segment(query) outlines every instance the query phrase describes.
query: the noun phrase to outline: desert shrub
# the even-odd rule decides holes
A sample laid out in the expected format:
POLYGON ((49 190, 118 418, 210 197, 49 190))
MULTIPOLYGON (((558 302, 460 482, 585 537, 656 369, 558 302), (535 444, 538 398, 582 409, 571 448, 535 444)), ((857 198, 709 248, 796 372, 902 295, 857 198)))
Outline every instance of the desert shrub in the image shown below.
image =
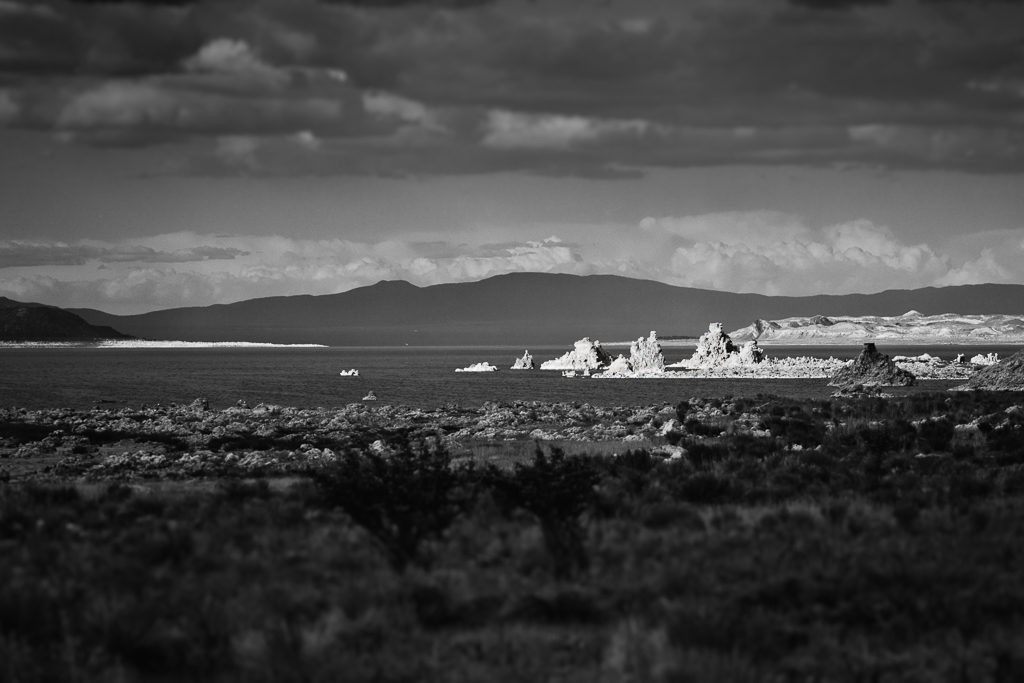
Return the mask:
POLYGON ((695 418, 688 418, 683 424, 687 432, 695 436, 708 437, 716 437, 720 435, 722 431, 722 426, 716 422, 703 422, 695 418))
POLYGON ((652 529, 674 529, 688 531, 702 531, 706 528, 703 519, 696 507, 684 502, 673 500, 659 500, 640 507, 638 514, 640 520, 643 525, 652 529))
POLYGON ((93 445, 99 445, 113 443, 124 440, 132 440, 143 441, 161 444, 178 451, 187 451, 190 447, 189 443, 175 434, 157 431, 155 432, 120 430, 92 429, 90 428, 77 433, 93 445))
POLYGON ((41 440, 48 436, 57 429, 52 425, 15 421, 0 421, 0 439, 8 439, 15 445, 20 445, 41 440))
POLYGON ((1017 466, 1011 466, 1000 473, 1001 487, 1003 494, 1007 496, 1019 496, 1024 494, 1024 468, 1017 466))
POLYGON ((107 503, 119 503, 127 500, 133 496, 133 491, 131 487, 121 482, 116 481, 109 484, 105 489, 99 499, 100 502, 107 503))
POLYGON ((1019 425, 1008 424, 993 429, 986 434, 986 445, 993 451, 1009 454, 1016 455, 1024 454, 1024 429, 1019 425))
POLYGON ((707 472, 698 472, 690 476, 684 478, 673 487, 675 495, 681 500, 699 504, 709 504, 726 502, 734 498, 738 492, 734 482, 730 478, 707 472))
POLYGON ((221 436, 211 437, 205 446, 212 451, 280 450, 297 449, 303 441, 302 436, 298 434, 284 434, 276 436, 261 436, 248 433, 232 433, 221 436))
POLYGON ((737 458, 754 459, 766 458, 777 452, 779 447, 778 443, 774 439, 758 438, 746 433, 738 433, 731 436, 726 443, 729 453, 737 458))
POLYGON ((687 453, 686 457, 696 468, 705 468, 728 458, 729 454, 729 449, 724 443, 708 443, 698 442, 690 444, 687 448, 687 453))
POLYGON ((269 483, 266 479, 249 480, 233 478, 219 480, 217 487, 218 493, 225 499, 232 502, 239 502, 252 499, 265 500, 269 498, 271 494, 269 483))
POLYGON ((772 414, 765 417, 762 421, 765 429, 769 430, 772 436, 780 439, 789 444, 798 444, 802 446, 811 447, 818 445, 824 436, 825 432, 824 423, 822 419, 800 411, 791 411, 790 415, 781 416, 772 414))
POLYGON ((986 498, 991 495, 995 488, 994 482, 982 475, 974 473, 965 473, 961 476, 951 477, 949 481, 949 495, 951 504, 963 504, 973 500, 986 498))
POLYGON ((644 449, 630 450, 619 456, 594 461, 598 470, 603 472, 595 489, 592 504, 593 511, 599 516, 606 518, 624 514, 632 514, 638 498, 644 495, 654 480, 651 474, 652 470, 660 464, 661 460, 644 449))
POLYGON ((582 624, 599 623, 605 621, 608 615, 599 603, 597 597, 577 588, 564 589, 526 595, 513 602, 508 612, 508 617, 512 619, 551 624, 582 624))
POLYGON ((63 485, 55 486, 30 482, 21 489, 29 504, 40 504, 44 506, 57 506, 77 503, 81 499, 81 495, 74 486, 63 485))
POLYGON ((386 455, 369 451, 362 453, 347 451, 339 463, 314 472, 313 476, 326 505, 339 507, 381 544, 394 568, 401 571, 411 562, 425 562, 420 550, 424 541, 439 538, 458 516, 471 506, 474 492, 472 485, 472 464, 464 464, 456 468, 452 466, 450 454, 439 444, 428 448, 423 442, 417 448, 407 440, 397 446, 396 452, 386 455))
POLYGON ((589 561, 583 541, 584 534, 579 516, 593 504, 595 497, 594 487, 599 480, 600 473, 593 459, 585 456, 566 456, 562 449, 553 448, 549 458, 538 444, 531 464, 517 463, 511 474, 492 468, 488 477, 497 499, 505 508, 521 508, 533 514, 539 521, 546 547, 554 564, 554 572, 557 577, 565 578, 587 569, 589 561))
POLYGON ((646 449, 630 450, 618 456, 607 461, 609 475, 620 476, 624 474, 646 474, 659 464, 659 459, 655 457, 646 449))
POLYGON ((881 455, 894 451, 898 451, 912 446, 916 438, 916 431, 908 422, 901 420, 894 421, 875 421, 867 423, 853 424, 847 429, 852 441, 850 445, 859 451, 870 454, 881 455))
POLYGON ((918 447, 925 452, 948 451, 954 434, 954 424, 947 418, 933 420, 927 420, 919 424, 917 437, 918 447))
POLYGON ((684 439, 686 435, 682 432, 673 430, 665 434, 664 437, 667 443, 674 446, 680 444, 684 439))

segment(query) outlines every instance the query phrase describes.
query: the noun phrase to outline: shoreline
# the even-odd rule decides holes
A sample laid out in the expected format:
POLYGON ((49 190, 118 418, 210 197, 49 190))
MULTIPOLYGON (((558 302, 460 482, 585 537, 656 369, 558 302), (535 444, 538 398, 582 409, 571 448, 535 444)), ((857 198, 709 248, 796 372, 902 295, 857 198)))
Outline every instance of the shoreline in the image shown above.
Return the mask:
POLYGON ((530 456, 541 443, 575 453, 614 455, 638 449, 676 458, 680 441, 700 442, 725 436, 758 439, 776 438, 777 405, 795 405, 822 429, 856 406, 875 406, 879 396, 906 410, 963 402, 967 412, 956 429, 974 435, 985 404, 1011 407, 993 412, 995 422, 1024 417, 1023 392, 990 392, 959 394, 922 386, 918 392, 898 392, 811 399, 764 394, 753 396, 691 397, 672 403, 601 406, 588 403, 527 401, 487 402, 477 408, 452 405, 437 408, 353 403, 335 408, 302 408, 271 404, 244 404, 213 410, 203 398, 182 405, 116 406, 89 409, 0 407, 0 472, 6 479, 79 477, 180 478, 219 476, 232 472, 273 476, 293 476, 339 461, 345 451, 391 452, 395 439, 437 444, 460 457, 519 461, 530 456))

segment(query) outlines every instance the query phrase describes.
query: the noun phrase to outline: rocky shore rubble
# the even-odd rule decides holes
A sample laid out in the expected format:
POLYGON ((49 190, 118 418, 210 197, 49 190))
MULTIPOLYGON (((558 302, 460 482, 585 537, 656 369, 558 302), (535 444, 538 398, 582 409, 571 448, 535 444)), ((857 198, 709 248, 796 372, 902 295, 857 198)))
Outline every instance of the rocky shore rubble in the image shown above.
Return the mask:
MULTIPOLYGON (((175 479, 231 475, 300 476, 340 460, 345 452, 369 450, 384 454, 400 443, 440 441, 451 453, 469 455, 475 444, 518 444, 530 450, 533 442, 578 443, 594 452, 619 453, 642 447, 665 457, 682 457, 693 444, 726 436, 777 440, 793 430, 815 434, 841 428, 854 399, 838 399, 832 404, 809 404, 800 425, 792 424, 792 408, 779 408, 779 399, 761 398, 692 399, 675 405, 601 407, 587 403, 489 402, 477 408, 448 407, 429 409, 399 406, 352 404, 336 409, 302 409, 266 404, 209 410, 201 399, 189 405, 79 411, 68 409, 0 409, 0 477, 8 477, 26 463, 43 463, 33 473, 66 476, 175 479)), ((922 411, 927 417, 911 424, 927 438, 937 429, 952 439, 947 448, 999 440, 1020 444, 1024 407, 1015 403, 981 415, 976 399, 966 410, 940 406, 947 413, 936 419, 933 407, 922 411)), ((848 428, 872 428, 859 417, 848 428)), ((790 448, 789 441, 776 447, 790 448)))
MULTIPOLYGON (((250 408, 244 404, 220 410, 209 410, 201 398, 189 405, 90 410, 52 409, 46 410, 0 409, 1 434, 11 435, 0 439, 0 464, 42 457, 54 461, 49 472, 60 476, 189 478, 240 473, 281 476, 307 473, 312 469, 337 461, 347 449, 386 451, 395 438, 440 440, 456 454, 476 443, 554 441, 620 444, 621 450, 646 446, 667 455, 679 454, 665 439, 686 434, 677 407, 670 405, 603 407, 587 403, 489 402, 478 408, 449 407, 430 409, 400 406, 352 404, 336 409, 304 409, 262 404, 250 408)), ((731 403, 713 399, 691 399, 687 404, 687 423, 714 423, 728 415, 731 430, 753 430, 758 418, 731 403)))

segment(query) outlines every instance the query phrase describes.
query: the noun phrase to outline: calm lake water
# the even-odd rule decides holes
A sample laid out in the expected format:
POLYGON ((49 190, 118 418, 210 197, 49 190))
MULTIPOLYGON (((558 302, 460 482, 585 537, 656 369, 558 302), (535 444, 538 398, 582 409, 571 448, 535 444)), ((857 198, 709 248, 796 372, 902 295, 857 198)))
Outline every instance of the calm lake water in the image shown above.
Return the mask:
MULTIPOLYGON (((334 407, 358 401, 371 389, 383 403, 433 407, 453 402, 469 408, 490 401, 534 400, 588 402, 600 405, 623 405, 673 403, 694 396, 754 395, 761 393, 796 397, 825 398, 834 391, 822 380, 721 380, 682 379, 602 380, 562 377, 560 372, 540 371, 513 372, 507 369, 524 350, 520 347, 400 347, 124 349, 77 348, 0 348, 0 406, 87 408, 97 404, 124 405, 186 403, 205 396, 213 407, 225 407, 243 399, 252 405, 261 402, 303 407, 334 407), (454 373, 454 369, 485 360, 502 369, 495 373, 454 373), (339 370, 359 368, 359 377, 339 377, 339 370)), ((946 347, 879 347, 890 355, 916 355, 926 352, 950 359, 960 350, 970 355, 995 351, 1004 357, 1020 348, 1008 346, 946 347)), ((852 359, 860 350, 860 345, 847 347, 769 347, 770 357, 804 355, 852 359)), ((556 357, 568 349, 564 346, 530 348, 536 363, 556 357)), ((690 357, 694 347, 666 347, 666 361, 672 363, 690 357)), ((955 382, 922 382, 913 391, 946 389, 955 382)), ((629 349, 608 346, 613 355, 629 349)))

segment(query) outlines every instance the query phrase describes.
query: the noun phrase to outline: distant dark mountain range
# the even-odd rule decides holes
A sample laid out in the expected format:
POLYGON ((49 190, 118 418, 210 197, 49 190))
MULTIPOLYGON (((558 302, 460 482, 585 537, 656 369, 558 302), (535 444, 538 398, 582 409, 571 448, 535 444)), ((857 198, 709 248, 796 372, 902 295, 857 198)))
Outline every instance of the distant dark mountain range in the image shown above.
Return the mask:
POLYGON ((403 281, 386 281, 334 295, 272 297, 204 307, 178 308, 122 317, 88 309, 71 309, 93 324, 108 325, 142 338, 208 341, 251 341, 345 345, 515 345, 567 344, 585 335, 607 341, 634 339, 655 329, 664 336, 700 335, 711 321, 723 322, 725 329, 735 329, 756 320, 817 315, 899 315, 913 309, 926 315, 944 313, 1024 313, 1024 285, 971 285, 863 294, 786 297, 718 292, 610 275, 579 276, 558 274, 516 273, 473 282, 418 287, 403 281))
POLYGON ((126 339, 131 337, 109 327, 93 325, 78 315, 61 308, 34 303, 23 303, 0 297, 0 341, 11 342, 20 342, 93 341, 103 339, 126 339))

